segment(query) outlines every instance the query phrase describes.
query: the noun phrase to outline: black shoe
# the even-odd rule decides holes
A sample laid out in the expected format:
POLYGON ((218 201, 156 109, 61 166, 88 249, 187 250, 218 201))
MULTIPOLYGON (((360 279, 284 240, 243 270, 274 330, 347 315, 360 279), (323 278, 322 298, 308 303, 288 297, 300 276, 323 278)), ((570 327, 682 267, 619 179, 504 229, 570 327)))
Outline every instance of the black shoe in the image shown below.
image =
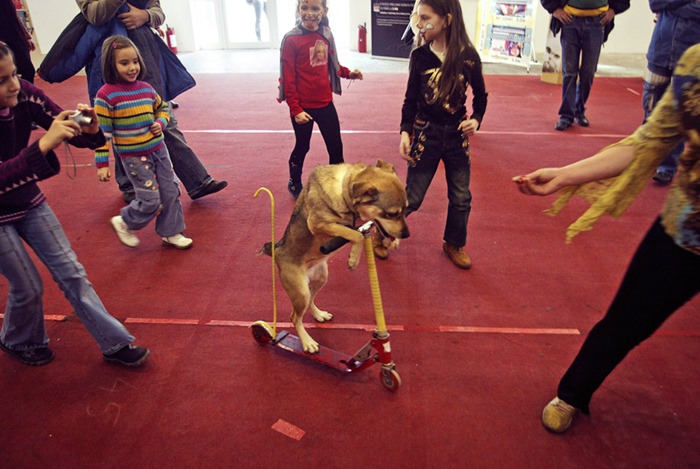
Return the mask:
POLYGON ((661 186, 665 186, 669 185, 672 181, 675 174, 672 170, 663 169, 659 169, 656 173, 652 178, 657 184, 661 186))
POLYGON ((150 352, 147 348, 138 346, 126 345, 116 352, 109 354, 102 354, 105 361, 122 364, 128 367, 137 367, 143 364, 147 358, 150 352))
POLYGON ((287 186, 289 191, 292 195, 295 200, 298 199, 299 196, 303 188, 302 183, 300 182, 296 183, 291 180, 293 179, 290 179, 287 186))
POLYGON ((560 118, 556 124, 555 126, 555 130, 559 131, 563 131, 571 127, 572 123, 572 122, 567 120, 563 118, 560 118))
POLYGON ((577 124, 583 127, 587 127, 590 126, 590 122, 589 121, 585 115, 579 115, 581 116, 577 116, 575 120, 576 120, 577 124))
POLYGON ((122 198, 125 203, 128 204, 132 201, 135 200, 135 193, 133 192, 123 192, 122 194, 122 198))
POLYGON ((173 109, 178 109, 179 107, 179 103, 174 101, 170 101, 170 103, 173 109))
POLYGON ((0 349, 4 351, 14 358, 26 365, 33 366, 40 366, 45 365, 52 361, 54 357, 54 352, 47 347, 42 347, 26 350, 12 350, 8 348, 0 341, 0 349))
POLYGON ((222 190, 229 184, 225 180, 217 181, 212 179, 200 192, 190 197, 194 200, 201 198, 205 196, 213 194, 222 190))
POLYGON ((32 131, 37 130, 40 128, 36 123, 32 122, 31 125, 31 129, 32 131))

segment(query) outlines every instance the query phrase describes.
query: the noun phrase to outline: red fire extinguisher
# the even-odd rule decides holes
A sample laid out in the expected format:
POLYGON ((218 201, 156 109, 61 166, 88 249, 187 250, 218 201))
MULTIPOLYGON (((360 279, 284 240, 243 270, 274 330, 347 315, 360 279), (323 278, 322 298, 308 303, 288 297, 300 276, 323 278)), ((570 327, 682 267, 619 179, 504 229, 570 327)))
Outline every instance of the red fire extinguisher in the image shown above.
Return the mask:
POLYGON ((172 52, 176 54, 178 53, 177 44, 174 28, 170 27, 166 27, 166 38, 167 44, 169 48, 172 52))
POLYGON ((366 23, 358 26, 358 52, 363 53, 367 53, 367 34, 366 23))

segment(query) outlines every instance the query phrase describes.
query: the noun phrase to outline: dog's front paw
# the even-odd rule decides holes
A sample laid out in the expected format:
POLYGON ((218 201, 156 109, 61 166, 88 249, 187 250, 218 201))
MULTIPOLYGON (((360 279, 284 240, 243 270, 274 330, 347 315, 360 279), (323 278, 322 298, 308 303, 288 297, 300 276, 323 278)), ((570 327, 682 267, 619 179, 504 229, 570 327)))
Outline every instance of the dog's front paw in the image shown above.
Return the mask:
POLYGON ((353 271, 357 266, 359 264, 360 256, 362 249, 362 245, 353 245, 348 258, 348 268, 353 271))

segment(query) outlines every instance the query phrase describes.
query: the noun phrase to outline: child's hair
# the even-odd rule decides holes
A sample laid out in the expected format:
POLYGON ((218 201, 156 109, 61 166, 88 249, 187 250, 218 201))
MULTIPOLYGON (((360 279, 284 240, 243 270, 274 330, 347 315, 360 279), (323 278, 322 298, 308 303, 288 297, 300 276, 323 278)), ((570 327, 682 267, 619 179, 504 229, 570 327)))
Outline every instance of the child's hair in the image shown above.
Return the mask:
MULTIPOLYGON (((305 1, 303 0, 297 0, 297 2, 296 11, 298 12, 301 6, 302 1, 305 1)), ((327 4, 327 0, 322 0, 322 4, 323 8, 327 11, 328 9, 327 4)))
POLYGON ((5 42, 1 41, 0 42, 0 59, 1 59, 9 55, 12 59, 14 62, 14 54, 7 44, 5 42))
POLYGON ((140 67, 140 71, 137 79, 141 81, 146 74, 146 67, 142 57, 136 45, 128 38, 124 36, 115 35, 107 38, 104 42, 102 48, 102 59, 101 66, 104 83, 115 84, 121 81, 117 70, 115 61, 116 57, 116 51, 120 49, 133 48, 137 55, 140 67))
POLYGON ((467 34, 460 4, 458 0, 421 0, 420 4, 431 7, 436 14, 444 18, 448 23, 446 34, 447 51, 441 67, 442 75, 438 85, 437 99, 441 102, 450 102, 450 97, 461 91, 460 88, 463 84, 460 79, 463 63, 462 53, 466 50, 476 50, 467 34), (446 17, 451 14, 451 21, 446 17))

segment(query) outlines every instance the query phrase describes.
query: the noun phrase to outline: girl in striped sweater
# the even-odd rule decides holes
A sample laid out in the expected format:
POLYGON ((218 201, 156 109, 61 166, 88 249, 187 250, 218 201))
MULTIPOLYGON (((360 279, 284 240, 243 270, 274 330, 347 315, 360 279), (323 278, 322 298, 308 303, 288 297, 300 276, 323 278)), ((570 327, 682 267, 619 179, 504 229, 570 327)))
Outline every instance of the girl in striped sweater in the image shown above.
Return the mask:
MULTIPOLYGON (((100 126, 108 142, 111 140, 115 155, 122 159, 128 177, 135 189, 135 199, 110 221, 120 241, 130 247, 137 247, 140 241, 132 231, 144 228, 152 219, 156 219, 156 231, 162 238, 164 244, 180 249, 191 248, 193 241, 183 235, 185 227, 183 210, 179 199, 180 191, 168 152, 163 139, 163 130, 168 123, 169 115, 164 102, 151 85, 142 81, 146 71, 141 55, 131 40, 123 36, 111 36, 104 41, 102 49, 102 72, 105 83, 96 95, 94 107, 98 116, 100 126)), ((96 151, 95 158, 99 181, 109 181, 111 176, 109 166, 109 142, 96 151)))

